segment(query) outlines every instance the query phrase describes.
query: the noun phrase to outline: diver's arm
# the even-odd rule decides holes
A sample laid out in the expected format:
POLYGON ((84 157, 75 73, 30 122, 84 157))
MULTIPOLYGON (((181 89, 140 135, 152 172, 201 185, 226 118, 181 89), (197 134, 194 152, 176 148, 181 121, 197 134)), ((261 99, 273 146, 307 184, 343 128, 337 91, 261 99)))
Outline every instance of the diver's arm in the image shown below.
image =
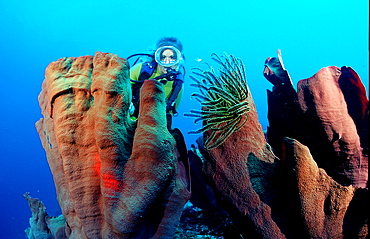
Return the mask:
POLYGON ((133 116, 137 117, 138 115, 139 107, 139 103, 140 91, 142 84, 143 83, 139 81, 139 76, 141 71, 142 65, 141 63, 134 65, 130 70, 130 74, 132 94, 132 102, 134 109, 134 111, 132 115, 133 116))
POLYGON ((175 80, 174 79, 172 90, 167 100, 166 112, 168 112, 172 111, 173 114, 177 113, 176 112, 177 106, 175 105, 178 100, 179 95, 183 88, 183 83, 184 83, 182 74, 179 74, 175 80))
POLYGON ((130 75, 131 83, 134 84, 136 80, 137 81, 138 81, 142 66, 142 63, 137 63, 139 64, 135 64, 130 70, 130 75))

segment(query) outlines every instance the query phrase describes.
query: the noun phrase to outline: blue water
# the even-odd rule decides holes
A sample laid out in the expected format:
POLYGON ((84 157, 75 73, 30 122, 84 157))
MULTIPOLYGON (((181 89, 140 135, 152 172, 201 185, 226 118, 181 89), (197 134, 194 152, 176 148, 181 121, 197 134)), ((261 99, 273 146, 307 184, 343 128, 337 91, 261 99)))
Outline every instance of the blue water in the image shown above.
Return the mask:
MULTIPOLYGON (((97 51, 116 53, 122 57, 141 52, 152 46, 161 36, 176 36, 183 42, 187 63, 188 73, 192 67, 204 66, 195 60, 202 59, 209 62, 210 54, 227 52, 241 58, 246 66, 248 82, 256 104, 262 126, 265 130, 268 124, 267 119, 266 89, 272 89, 271 85, 262 75, 264 60, 270 56, 276 56, 276 50, 281 48, 285 65, 290 74, 295 85, 301 79, 310 77, 323 67, 334 65, 340 67, 345 65, 353 67, 358 73, 368 89, 369 53, 368 42, 368 1, 363 0, 347 1, 343 0, 311 1, 261 1, 235 0, 221 1, 207 0, 167 1, 163 0, 133 1, 84 1, 74 0, 60 1, 40 0, 28 1, 14 0, 10 1, 0 0, 0 85, 1 89, 0 140, 1 153, 0 182, 0 238, 8 239, 17 238, 25 238, 24 229, 28 228, 28 220, 31 215, 27 202, 23 199, 22 194, 29 191, 33 197, 37 197, 43 200, 50 215, 57 215, 61 212, 57 203, 52 177, 34 125, 41 116, 37 99, 44 76, 44 70, 49 63, 65 56, 93 55, 97 51)), ((199 106, 195 100, 190 100, 190 95, 193 91, 187 77, 186 90, 180 108, 180 116, 174 119, 174 125, 185 132, 198 128, 190 118, 184 118, 181 114, 199 106)), ((193 143, 196 137, 186 135, 187 144, 193 143)))

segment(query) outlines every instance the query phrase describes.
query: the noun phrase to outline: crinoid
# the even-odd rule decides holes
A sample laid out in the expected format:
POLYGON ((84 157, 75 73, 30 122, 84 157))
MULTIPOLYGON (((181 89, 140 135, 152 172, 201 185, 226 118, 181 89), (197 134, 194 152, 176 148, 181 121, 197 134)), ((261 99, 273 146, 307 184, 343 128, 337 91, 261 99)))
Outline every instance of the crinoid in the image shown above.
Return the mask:
POLYGON ((210 56, 220 65, 219 74, 208 64, 208 70, 204 70, 197 68, 192 69, 192 72, 195 76, 190 75, 190 78, 195 82, 190 85, 199 88, 200 93, 193 93, 192 96, 201 103, 202 110, 191 110, 190 113, 185 113, 185 116, 196 117, 195 122, 203 121, 203 126, 199 129, 194 131, 190 131, 189 134, 196 134, 209 131, 210 135, 205 143, 205 148, 209 150, 216 148, 220 145, 234 132, 240 129, 246 122, 248 118, 247 113, 250 109, 246 100, 248 96, 248 88, 246 80, 245 69, 241 59, 235 57, 235 56, 224 53, 221 57, 214 53, 210 56))

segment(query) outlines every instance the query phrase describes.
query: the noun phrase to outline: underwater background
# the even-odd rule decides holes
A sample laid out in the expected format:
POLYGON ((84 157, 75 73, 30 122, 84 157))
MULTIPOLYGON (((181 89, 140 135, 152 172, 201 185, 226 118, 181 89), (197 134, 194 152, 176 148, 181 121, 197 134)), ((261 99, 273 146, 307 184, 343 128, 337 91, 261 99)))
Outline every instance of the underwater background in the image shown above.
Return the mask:
MULTIPOLYGON (((206 68, 205 61, 216 67, 218 66, 209 59, 212 53, 222 54, 226 52, 242 59, 246 67, 247 80, 257 108, 260 122, 265 131, 268 125, 266 89, 271 89, 272 85, 263 76, 264 61, 268 57, 277 56, 276 49, 281 49, 285 66, 289 73, 295 87, 299 80, 309 78, 325 66, 350 66, 358 73, 368 92, 369 86, 369 4, 367 0, 287 1, 255 1, 243 0, 215 1, 207 0, 167 1, 163 0, 151 1, 85 1, 72 0, 62 1, 42 0, 26 1, 14 0, 10 1, 0 0, 0 83, 1 88, 0 141, 0 239, 25 238, 24 230, 29 226, 28 221, 32 214, 22 194, 29 191, 32 197, 40 198, 46 204, 48 215, 55 216, 61 213, 57 202, 52 176, 34 124, 41 116, 37 98, 40 92, 45 69, 49 63, 63 57, 75 57, 87 55, 94 55, 96 51, 113 53, 125 58, 133 54, 145 52, 149 48, 162 36, 176 36, 183 42, 186 61, 187 76, 191 73, 191 68, 198 67, 206 68)), ((190 98, 191 93, 197 89, 189 86, 191 80, 186 76, 185 90, 179 110, 179 115, 173 119, 173 126, 180 128, 185 136, 188 148, 199 135, 187 135, 188 130, 198 129, 201 125, 194 125, 193 118, 187 118, 182 115, 194 108, 199 108, 199 104, 190 98)))

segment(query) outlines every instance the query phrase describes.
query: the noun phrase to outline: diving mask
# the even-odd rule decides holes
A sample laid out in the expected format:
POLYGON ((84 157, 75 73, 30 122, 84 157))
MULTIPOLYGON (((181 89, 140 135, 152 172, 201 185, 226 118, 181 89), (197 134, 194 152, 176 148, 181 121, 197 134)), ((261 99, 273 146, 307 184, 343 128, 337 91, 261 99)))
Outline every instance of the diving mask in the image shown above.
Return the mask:
POLYGON ((182 60, 182 55, 180 51, 175 47, 171 46, 164 46, 159 48, 158 48, 155 53, 155 60, 156 62, 164 67, 171 67, 179 64, 182 60))

